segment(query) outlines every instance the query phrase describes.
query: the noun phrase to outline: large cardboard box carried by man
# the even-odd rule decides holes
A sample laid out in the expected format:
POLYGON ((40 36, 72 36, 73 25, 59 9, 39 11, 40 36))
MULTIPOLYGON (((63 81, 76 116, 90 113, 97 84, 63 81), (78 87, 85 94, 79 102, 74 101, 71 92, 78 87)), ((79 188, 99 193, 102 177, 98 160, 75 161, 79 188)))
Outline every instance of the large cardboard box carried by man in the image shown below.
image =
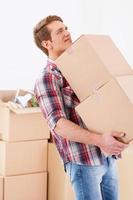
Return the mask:
POLYGON ((123 141, 127 142, 133 139, 133 92, 132 88, 133 84, 133 77, 132 75, 130 76, 121 76, 111 80, 102 87, 94 94, 90 96, 76 107, 76 109, 79 114, 88 128, 89 129, 95 132, 102 133, 108 133, 114 131, 114 130, 121 131, 125 132, 126 134, 125 138, 123 138, 123 141))
POLYGON ((132 90, 133 80, 133 70, 126 61, 122 55, 109 36, 97 35, 83 35, 77 40, 55 61, 61 71, 66 78, 78 97, 81 103, 77 107, 76 109, 85 123, 88 129, 102 133, 113 131, 123 131, 127 133, 127 137, 122 140, 126 142, 133 138, 133 128, 132 124, 133 114, 133 100, 132 98, 133 94, 132 90))
POLYGON ((115 45, 112 40, 109 36, 101 35, 83 35, 77 39, 61 56, 57 58, 55 62, 73 89, 81 102, 110 80, 112 77, 117 76, 128 75, 132 74, 133 76, 133 71, 118 49, 115 45))

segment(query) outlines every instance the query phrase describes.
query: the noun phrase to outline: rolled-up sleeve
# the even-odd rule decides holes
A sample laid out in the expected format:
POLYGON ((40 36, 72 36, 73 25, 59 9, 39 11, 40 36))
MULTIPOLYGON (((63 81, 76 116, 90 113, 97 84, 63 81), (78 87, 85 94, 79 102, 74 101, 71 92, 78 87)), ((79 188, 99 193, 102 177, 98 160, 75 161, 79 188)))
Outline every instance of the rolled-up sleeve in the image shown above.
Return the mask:
POLYGON ((44 74, 43 78, 37 80, 35 84, 34 92, 40 107, 45 118, 48 124, 49 128, 53 130, 54 129, 56 125, 58 120, 63 117, 64 118, 66 118, 66 115, 64 109, 63 100, 58 77, 57 77, 53 74, 48 72, 44 74))

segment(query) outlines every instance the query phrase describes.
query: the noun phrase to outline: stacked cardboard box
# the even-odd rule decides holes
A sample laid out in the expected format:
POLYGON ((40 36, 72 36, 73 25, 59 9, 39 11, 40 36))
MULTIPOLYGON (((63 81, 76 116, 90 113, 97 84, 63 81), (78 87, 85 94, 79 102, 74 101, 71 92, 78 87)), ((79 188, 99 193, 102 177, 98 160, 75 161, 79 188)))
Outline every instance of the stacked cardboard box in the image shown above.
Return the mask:
POLYGON ((47 200, 47 148, 48 144, 49 132, 47 125, 44 120, 41 112, 39 108, 24 108, 22 109, 9 107, 6 102, 13 99, 15 95, 15 91, 0 91, 0 97, 1 101, 0 106, 0 131, 1 135, 0 146, 0 191, 4 191, 0 193, 0 200, 17 200, 30 200, 28 199, 37 200, 47 200))
POLYGON ((72 46, 65 51, 58 59, 57 57, 56 63, 66 78, 77 95, 81 102, 76 108, 77 111, 85 123, 89 130, 100 133, 105 133, 113 131, 123 131, 127 134, 124 140, 126 142, 131 139, 133 139, 133 128, 132 124, 133 112, 133 94, 132 90, 133 78, 133 71, 128 64, 109 36, 97 35, 82 35, 78 40, 74 42, 72 46))
POLYGON ((65 172, 59 156, 59 154, 56 149, 54 144, 52 143, 48 143, 48 200, 74 200, 74 194, 71 187, 70 181, 68 176, 65 172))
POLYGON ((3 178, 4 177, 0 176, 0 200, 3 200, 3 178))
POLYGON ((129 148, 124 151, 122 155, 123 158, 119 160, 118 161, 119 176, 120 188, 120 199, 123 200, 132 200, 133 198, 133 191, 132 187, 133 175, 133 168, 132 170, 133 162, 133 144, 130 144, 129 148))

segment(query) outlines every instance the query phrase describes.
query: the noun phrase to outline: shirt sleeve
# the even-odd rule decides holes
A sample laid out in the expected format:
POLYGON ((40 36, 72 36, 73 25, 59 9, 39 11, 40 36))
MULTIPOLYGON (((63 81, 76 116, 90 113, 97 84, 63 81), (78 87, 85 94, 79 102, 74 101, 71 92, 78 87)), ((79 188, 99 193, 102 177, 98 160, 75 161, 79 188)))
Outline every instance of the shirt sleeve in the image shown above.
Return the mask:
POLYGON ((46 73, 43 77, 42 79, 38 79, 36 82, 34 90, 35 94, 36 97, 40 107, 47 122, 49 127, 53 130, 54 129, 56 125, 58 120, 63 117, 64 118, 66 118, 66 116, 64 108, 62 96, 59 82, 58 77, 51 73, 46 73))

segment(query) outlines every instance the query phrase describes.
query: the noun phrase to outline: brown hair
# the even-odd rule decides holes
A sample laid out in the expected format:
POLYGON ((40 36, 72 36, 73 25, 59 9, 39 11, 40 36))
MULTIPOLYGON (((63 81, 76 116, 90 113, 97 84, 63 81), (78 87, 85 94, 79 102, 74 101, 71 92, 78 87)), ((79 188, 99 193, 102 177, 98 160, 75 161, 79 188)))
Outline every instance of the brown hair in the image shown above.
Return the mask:
POLYGON ((50 31, 47 26, 49 24, 54 21, 59 21, 63 22, 63 21, 59 16, 53 15, 49 15, 51 16, 48 16, 40 21, 35 27, 33 32, 34 36, 34 39, 37 46, 47 55, 48 55, 48 50, 41 45, 42 41, 51 40, 51 35, 50 31))

